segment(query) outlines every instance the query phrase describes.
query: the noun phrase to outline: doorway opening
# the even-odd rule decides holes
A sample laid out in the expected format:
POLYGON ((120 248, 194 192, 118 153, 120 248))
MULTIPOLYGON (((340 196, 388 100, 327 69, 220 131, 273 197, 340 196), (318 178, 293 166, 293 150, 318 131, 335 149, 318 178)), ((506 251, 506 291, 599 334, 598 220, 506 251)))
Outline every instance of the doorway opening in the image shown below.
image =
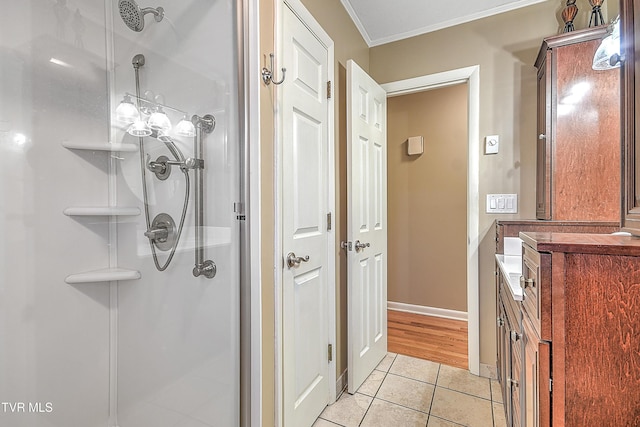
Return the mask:
MULTIPOLYGON (((388 97, 413 94, 466 83, 467 93, 467 145, 466 174, 466 302, 466 314, 462 311, 451 310, 429 314, 443 315, 451 317, 452 313, 466 316, 468 323, 468 370, 478 376, 480 372, 479 353, 479 303, 478 280, 478 259, 479 181, 479 66, 475 66, 389 83, 382 85, 387 92, 388 97)), ((421 248, 413 248, 419 252, 421 248)), ((423 244, 430 245, 429 241, 423 244)))

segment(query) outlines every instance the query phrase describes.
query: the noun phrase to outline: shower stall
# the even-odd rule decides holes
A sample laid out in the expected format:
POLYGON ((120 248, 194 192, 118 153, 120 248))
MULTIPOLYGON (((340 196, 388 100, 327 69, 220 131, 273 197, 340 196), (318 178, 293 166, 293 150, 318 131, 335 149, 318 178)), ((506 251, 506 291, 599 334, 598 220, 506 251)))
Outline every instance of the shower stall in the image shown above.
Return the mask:
POLYGON ((242 361, 248 359, 241 341, 242 290, 247 286, 243 270, 248 250, 245 243, 246 178, 242 91, 242 2, 227 0, 29 0, 4 4, 0 19, 0 427, 174 427, 240 426, 243 405, 241 379, 247 375, 242 361))

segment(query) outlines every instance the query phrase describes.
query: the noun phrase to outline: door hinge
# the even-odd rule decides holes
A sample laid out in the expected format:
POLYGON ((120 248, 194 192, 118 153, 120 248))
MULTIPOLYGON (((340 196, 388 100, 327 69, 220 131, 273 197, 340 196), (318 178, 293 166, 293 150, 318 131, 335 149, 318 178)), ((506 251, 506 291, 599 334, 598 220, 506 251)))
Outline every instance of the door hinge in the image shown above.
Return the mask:
POLYGON ((328 344, 328 360, 330 363, 333 359, 332 350, 332 344, 328 344))
POLYGON ((552 378, 549 378, 549 391, 552 392, 552 385, 553 381, 552 378))
POLYGON ((327 99, 330 99, 332 96, 332 85, 331 81, 328 81, 327 84, 327 99))
POLYGON ((332 229, 332 213, 328 213, 327 216, 327 231, 331 231, 332 229))

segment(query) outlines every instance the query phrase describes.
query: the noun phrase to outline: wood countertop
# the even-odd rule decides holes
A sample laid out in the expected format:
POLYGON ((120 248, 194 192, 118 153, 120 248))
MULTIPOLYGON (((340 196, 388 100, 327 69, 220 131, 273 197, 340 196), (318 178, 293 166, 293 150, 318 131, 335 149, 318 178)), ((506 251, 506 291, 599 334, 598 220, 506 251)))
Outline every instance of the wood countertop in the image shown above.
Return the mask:
POLYGON ((537 251, 542 252, 584 253, 591 254, 614 255, 640 256, 640 237, 619 235, 603 234, 596 234, 541 232, 520 232, 520 237, 524 243, 528 245, 537 251))

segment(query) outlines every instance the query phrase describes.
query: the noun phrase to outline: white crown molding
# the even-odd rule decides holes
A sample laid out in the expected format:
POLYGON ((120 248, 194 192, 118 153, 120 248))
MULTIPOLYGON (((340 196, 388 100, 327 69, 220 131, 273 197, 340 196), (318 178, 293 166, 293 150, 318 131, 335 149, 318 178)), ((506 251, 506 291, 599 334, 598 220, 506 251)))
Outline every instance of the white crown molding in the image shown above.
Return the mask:
POLYGON ((340 0, 355 25, 368 46, 368 47, 372 47, 372 40, 351 4, 349 0, 340 0))
POLYGON ((358 17, 349 0, 340 0, 345 8, 367 44, 369 48, 413 37, 447 28, 503 13, 543 2, 549 0, 522 0, 467 15, 462 16, 442 22, 418 28, 389 36, 372 39, 365 27, 358 17))

